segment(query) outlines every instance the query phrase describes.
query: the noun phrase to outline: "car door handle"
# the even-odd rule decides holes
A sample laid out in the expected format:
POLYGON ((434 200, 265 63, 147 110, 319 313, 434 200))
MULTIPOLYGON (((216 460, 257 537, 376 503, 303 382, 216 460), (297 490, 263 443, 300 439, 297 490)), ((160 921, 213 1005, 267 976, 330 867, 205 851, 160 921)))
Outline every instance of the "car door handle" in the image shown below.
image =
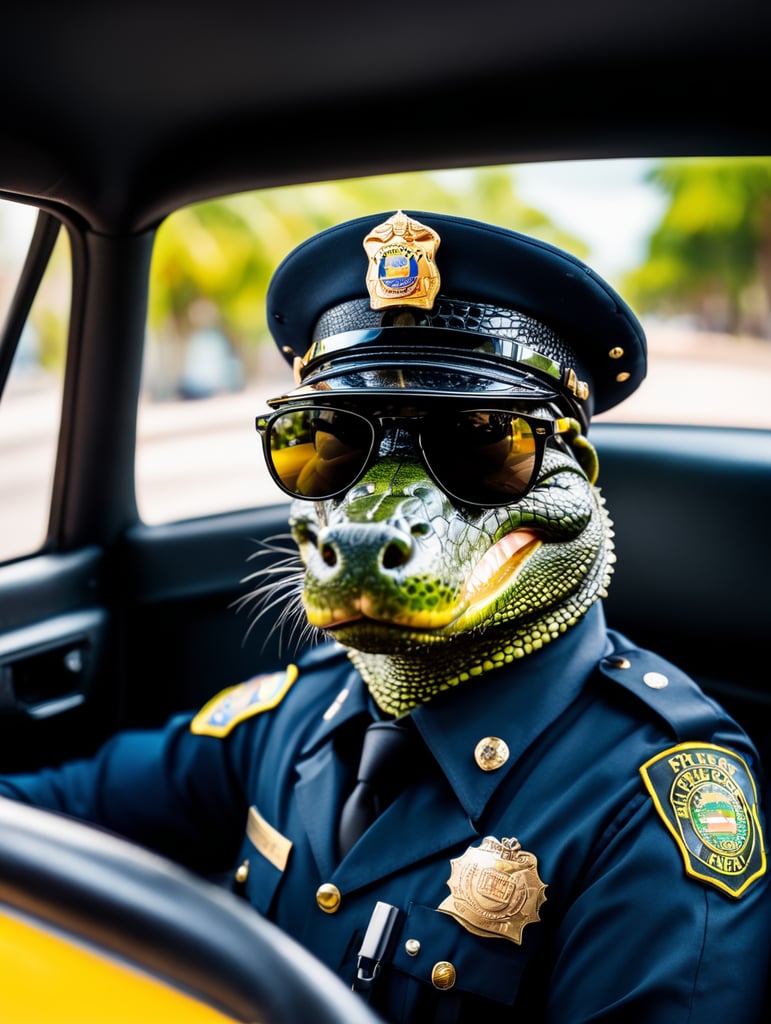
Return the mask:
POLYGON ((59 616, 36 625, 7 633, 0 637, 0 715, 19 714, 38 719, 50 717, 70 710, 84 703, 90 692, 97 659, 96 654, 105 625, 106 612, 96 610, 59 616))

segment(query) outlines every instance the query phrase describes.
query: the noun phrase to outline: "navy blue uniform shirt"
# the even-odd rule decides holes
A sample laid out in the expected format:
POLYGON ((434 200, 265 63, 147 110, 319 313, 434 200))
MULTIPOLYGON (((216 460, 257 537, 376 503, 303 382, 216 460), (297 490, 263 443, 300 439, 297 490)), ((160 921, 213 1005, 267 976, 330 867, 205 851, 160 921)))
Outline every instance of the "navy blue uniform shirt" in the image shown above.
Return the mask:
POLYGON ((425 748, 406 787, 340 863, 335 838, 340 809, 352 783, 351 734, 371 705, 363 683, 341 647, 328 643, 309 652, 289 672, 261 676, 223 694, 196 715, 176 716, 164 730, 120 733, 93 760, 0 780, 0 793, 105 826, 206 873, 230 868, 243 897, 347 980, 353 982, 361 940, 378 900, 400 911, 387 959, 372 991, 372 1004, 387 1020, 426 1023, 491 1019, 566 1022, 752 1022, 758 1019, 771 941, 771 897, 756 786, 760 786, 758 755, 742 730, 679 669, 606 629, 601 606, 596 604, 580 623, 542 650, 420 706, 411 714, 425 748), (518 875, 511 863, 529 865, 518 875))

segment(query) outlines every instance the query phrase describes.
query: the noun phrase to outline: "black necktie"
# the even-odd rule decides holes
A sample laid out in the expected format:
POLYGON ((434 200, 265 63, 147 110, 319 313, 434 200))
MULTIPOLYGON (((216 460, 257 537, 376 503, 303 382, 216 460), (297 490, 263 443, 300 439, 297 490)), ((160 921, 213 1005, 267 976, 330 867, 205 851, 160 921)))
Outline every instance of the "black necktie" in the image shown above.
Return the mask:
POLYGON ((410 777, 413 760, 411 749, 415 741, 414 726, 409 718, 393 721, 377 721, 371 724, 365 732, 359 766, 357 772, 357 783, 344 805, 339 823, 338 840, 340 854, 343 858, 359 837, 392 800, 410 777))

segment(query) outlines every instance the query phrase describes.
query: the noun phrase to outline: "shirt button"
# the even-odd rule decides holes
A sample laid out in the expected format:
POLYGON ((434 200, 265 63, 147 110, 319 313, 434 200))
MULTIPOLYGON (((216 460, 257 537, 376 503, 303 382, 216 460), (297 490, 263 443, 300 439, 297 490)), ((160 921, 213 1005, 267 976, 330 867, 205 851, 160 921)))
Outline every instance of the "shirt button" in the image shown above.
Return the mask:
POLYGON ((509 748, 505 741, 496 737, 485 737, 476 745, 474 756, 477 766, 484 771, 492 771, 498 769, 509 759, 510 753, 509 748))
POLYGON ((441 961, 436 963, 432 969, 431 976, 431 980, 434 987, 440 990, 448 990, 454 987, 456 980, 456 970, 452 963, 445 961, 441 961))
POLYGON ((666 688, 669 684, 668 678, 663 674, 651 671, 644 674, 643 679, 644 684, 650 688, 655 689, 661 689, 666 688))
POLYGON ((327 914, 333 914, 339 909, 341 902, 341 894, 339 889, 333 883, 324 883, 317 889, 316 896, 316 901, 319 908, 327 914))

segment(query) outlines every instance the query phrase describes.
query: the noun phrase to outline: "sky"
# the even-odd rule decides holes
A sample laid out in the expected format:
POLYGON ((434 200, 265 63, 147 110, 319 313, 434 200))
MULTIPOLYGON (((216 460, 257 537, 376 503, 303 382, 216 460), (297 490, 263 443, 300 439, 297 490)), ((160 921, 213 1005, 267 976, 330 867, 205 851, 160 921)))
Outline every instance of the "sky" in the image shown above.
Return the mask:
POLYGON ((655 161, 640 159, 608 161, 576 161, 523 165, 518 165, 516 171, 517 194, 526 202, 547 214, 553 222, 583 240, 592 249, 586 263, 612 283, 623 272, 632 268, 643 258, 647 235, 656 224, 663 210, 663 199, 653 188, 644 183, 643 176, 655 161))

